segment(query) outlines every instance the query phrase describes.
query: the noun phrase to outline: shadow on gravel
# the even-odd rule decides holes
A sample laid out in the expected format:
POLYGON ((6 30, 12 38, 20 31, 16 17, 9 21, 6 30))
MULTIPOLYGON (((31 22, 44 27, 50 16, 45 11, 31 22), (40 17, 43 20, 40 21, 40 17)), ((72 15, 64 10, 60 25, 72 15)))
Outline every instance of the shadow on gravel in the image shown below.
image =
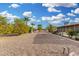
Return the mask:
POLYGON ((76 43, 69 40, 65 40, 68 38, 62 38, 64 37, 57 36, 53 34, 52 35, 50 34, 37 34, 34 39, 33 44, 68 44, 66 45, 70 44, 68 45, 74 45, 79 46, 79 43, 76 43))
POLYGON ((34 39, 33 44, 42 44, 51 43, 53 43, 49 40, 52 39, 50 35, 46 34, 37 34, 34 39))
POLYGON ((1 35, 0 36, 1 37, 6 37, 17 36, 22 35, 20 34, 3 34, 1 35))

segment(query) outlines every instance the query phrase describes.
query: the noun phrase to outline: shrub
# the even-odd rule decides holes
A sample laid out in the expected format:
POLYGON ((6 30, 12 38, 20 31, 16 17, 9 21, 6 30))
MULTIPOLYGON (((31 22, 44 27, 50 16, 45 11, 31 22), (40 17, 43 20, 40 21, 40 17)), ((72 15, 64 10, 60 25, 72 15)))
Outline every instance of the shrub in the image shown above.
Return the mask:
POLYGON ((29 32, 29 26, 25 25, 25 22, 23 20, 19 19, 15 19, 14 26, 14 31, 12 32, 16 33, 21 34, 29 32))
POLYGON ((5 17, 1 16, 0 17, 0 34, 4 34, 4 32, 6 28, 7 23, 7 19, 5 17))
MULTIPOLYGON (((16 20, 15 18, 13 25, 12 23, 8 23, 6 18, 1 16, 0 17, 0 34, 19 34, 28 33, 30 28, 25 22, 27 22, 25 20, 21 19, 16 18, 16 20)), ((26 20, 30 20, 28 18, 26 20)))
POLYGON ((13 24, 8 24, 7 26, 6 24, 6 29, 4 30, 4 34, 12 34, 13 32, 14 27, 13 24))
POLYGON ((68 34, 71 39, 73 37, 71 36, 76 36, 77 34, 77 32, 71 29, 70 28, 67 32, 67 34, 68 34))
POLYGON ((39 32, 43 31, 42 30, 42 25, 40 24, 39 23, 38 28, 39 32))
POLYGON ((47 28, 48 31, 52 33, 54 33, 56 31, 56 27, 51 25, 50 24, 47 28))

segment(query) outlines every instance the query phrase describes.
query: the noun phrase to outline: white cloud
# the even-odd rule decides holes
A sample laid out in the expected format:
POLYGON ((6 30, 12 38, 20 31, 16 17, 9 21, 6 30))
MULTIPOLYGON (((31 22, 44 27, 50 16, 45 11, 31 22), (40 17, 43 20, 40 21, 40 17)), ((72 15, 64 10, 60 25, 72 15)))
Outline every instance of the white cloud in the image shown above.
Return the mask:
POLYGON ((74 3, 73 3, 58 3, 58 6, 70 7, 74 7, 78 5, 74 3))
POLYGON ((54 7, 54 4, 48 3, 43 3, 42 6, 47 7, 54 7))
POLYGON ((29 26, 33 26, 31 24, 31 22, 27 22, 28 27, 29 26))
POLYGON ((36 18, 36 16, 33 16, 33 18, 36 18))
POLYGON ((57 20, 61 20, 66 16, 64 15, 60 13, 61 14, 59 14, 55 16, 45 16, 41 17, 43 21, 52 21, 57 20))
POLYGON ((62 17, 54 16, 52 16, 53 21, 54 20, 58 20, 62 19, 62 17))
POLYGON ((61 13, 56 16, 58 17, 64 17, 66 16, 61 13))
POLYGON ((71 19, 69 18, 64 18, 60 20, 58 20, 48 21, 48 23, 56 26, 63 26, 65 24, 69 24, 69 23, 71 19))
POLYGON ((40 20, 36 20, 37 23, 38 21, 38 23, 42 21, 40 20))
POLYGON ((75 14, 79 14, 79 8, 76 8, 74 12, 75 14))
POLYGON ((4 12, 0 12, 0 15, 7 18, 9 21, 9 22, 13 22, 15 18, 21 18, 17 16, 7 12, 8 11, 2 11, 4 12))
MULTIPOLYGON (((36 23, 40 23, 42 21, 40 19, 36 19, 36 16, 32 16, 34 17, 28 18, 30 19, 27 23, 27 25, 32 26, 31 24, 34 23, 35 24, 36 23)), ((36 25, 34 25, 34 28, 36 28, 36 25)))
POLYGON ((76 7, 78 5, 75 3, 43 3, 42 5, 43 7, 47 7, 49 12, 62 12, 59 10, 55 9, 55 7, 63 6, 64 7, 76 7))
POLYGON ((30 22, 35 22, 37 20, 34 18, 29 18, 30 20, 30 22))
POLYGON ((56 7, 60 6, 69 7, 74 7, 78 5, 74 3, 43 3, 42 6, 47 7, 56 7))
POLYGON ((28 18, 30 19, 27 23, 28 26, 33 26, 31 24, 37 21, 35 20, 37 19, 32 18, 28 18))
POLYGON ((71 10, 71 13, 74 14, 79 14, 79 8, 74 9, 76 10, 71 10))
POLYGON ((51 24, 55 24, 60 23, 59 19, 58 21, 53 21, 49 23, 51 24))
POLYGON ((65 18, 65 20, 69 20, 71 18, 68 18, 66 19, 64 14, 60 13, 61 14, 58 14, 54 16, 45 16, 41 17, 42 21, 46 21, 50 24, 54 25, 59 26, 63 24, 62 22, 65 18))
POLYGON ((18 4, 12 4, 8 7, 17 8, 21 6, 18 4))
POLYGON ((71 19, 71 18, 65 18, 65 16, 62 16, 62 17, 58 17, 61 16, 61 14, 59 14, 55 16, 51 16, 51 17, 44 17, 43 15, 42 19, 43 21, 47 20, 49 24, 51 24, 51 25, 55 25, 55 26, 63 26, 64 24, 74 24, 74 23, 79 23, 79 18, 71 19), (47 20, 48 19, 48 20, 47 20))
POLYGON ((27 17, 31 17, 32 16, 32 12, 31 11, 27 11, 23 13, 23 16, 27 17))
POLYGON ((71 13, 74 13, 74 10, 71 10, 71 13))
POLYGON ((71 13, 67 13, 68 16, 75 16, 75 14, 71 13))
POLYGON ((62 20, 56 20, 52 21, 48 21, 48 23, 55 26, 59 26, 63 24, 61 21, 62 20))
POLYGON ((66 16, 64 15, 60 13, 61 14, 55 15, 57 16, 52 16, 52 19, 55 20, 60 20, 64 18, 66 16))
POLYGON ((49 7, 48 10, 50 12, 61 12, 61 11, 51 7, 49 7))
POLYGON ((79 22, 79 18, 75 18, 74 22, 78 23, 79 22))
POLYGON ((70 19, 68 20, 70 25, 71 24, 79 23, 79 18, 73 18, 75 19, 70 19))
POLYGON ((42 21, 51 20, 51 17, 47 16, 40 17, 42 18, 42 21))
POLYGON ((63 20, 68 20, 66 21, 70 20, 70 18, 66 18, 63 20))

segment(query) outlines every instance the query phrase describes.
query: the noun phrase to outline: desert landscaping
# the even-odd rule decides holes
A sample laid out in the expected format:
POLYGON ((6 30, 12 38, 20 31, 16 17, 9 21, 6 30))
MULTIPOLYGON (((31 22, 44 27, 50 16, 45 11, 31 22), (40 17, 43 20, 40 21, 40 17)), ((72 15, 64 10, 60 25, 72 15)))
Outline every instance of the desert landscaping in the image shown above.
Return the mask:
POLYGON ((43 32, 38 32, 32 33, 28 34, 30 33, 19 35, 21 36, 14 36, 8 37, 10 36, 6 37, 0 37, 0 55, 5 56, 64 56, 62 55, 66 56, 70 54, 71 53, 75 53, 72 55, 76 56, 74 55, 79 55, 79 50, 78 52, 79 48, 79 42, 72 40, 71 40, 67 38, 61 37, 57 35, 49 33, 50 32, 41 31, 43 32), (65 50, 64 52, 64 48, 66 48, 65 50), (70 50, 67 49, 68 47, 69 49, 70 50))

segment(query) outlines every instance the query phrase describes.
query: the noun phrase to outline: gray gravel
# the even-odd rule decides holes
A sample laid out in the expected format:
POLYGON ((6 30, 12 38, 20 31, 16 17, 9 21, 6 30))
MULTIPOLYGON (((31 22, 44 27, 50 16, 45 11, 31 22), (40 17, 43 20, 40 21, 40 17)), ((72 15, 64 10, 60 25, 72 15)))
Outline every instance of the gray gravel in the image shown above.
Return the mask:
MULTIPOLYGON (((63 53, 63 48, 69 47, 68 48, 71 50, 68 52, 73 52, 74 51, 78 56, 79 52, 78 49, 79 51, 79 42, 77 41, 76 41, 66 38, 56 35, 43 31, 44 32, 39 32, 23 34, 19 36, 4 37, 0 37, 0 55, 5 56, 61 56, 66 54, 64 54, 63 53)), ((65 53, 68 51, 66 49, 66 52, 65 53)))

